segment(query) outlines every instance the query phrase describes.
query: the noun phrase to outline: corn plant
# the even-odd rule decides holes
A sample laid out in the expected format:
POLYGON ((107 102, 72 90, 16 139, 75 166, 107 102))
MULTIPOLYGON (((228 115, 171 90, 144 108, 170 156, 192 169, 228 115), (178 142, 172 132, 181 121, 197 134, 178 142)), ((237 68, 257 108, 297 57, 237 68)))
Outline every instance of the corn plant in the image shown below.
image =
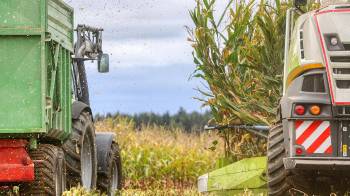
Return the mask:
POLYGON ((64 192, 62 195, 63 196, 106 196, 106 194, 102 194, 98 191, 89 191, 79 186, 80 187, 73 187, 69 190, 64 192))
MULTIPOLYGON (((198 89, 207 99, 201 99, 205 105, 210 107, 216 123, 223 125, 230 124, 257 124, 272 125, 274 121, 281 92, 284 47, 285 21, 285 13, 290 6, 290 2, 276 0, 271 3, 263 0, 259 1, 231 0, 227 2, 227 6, 220 14, 216 13, 216 0, 197 0, 195 8, 189 12, 195 27, 194 29, 188 28, 189 40, 192 44, 194 61, 196 68, 193 76, 204 79, 207 83, 206 89, 198 89)), ((239 130, 224 130, 221 134, 225 141, 226 155, 235 159, 264 154, 265 148, 264 141, 239 130)))
POLYGON ((191 188, 196 186, 198 176, 215 169, 217 159, 223 155, 223 148, 219 145, 216 146, 216 150, 210 148, 213 141, 218 139, 216 135, 211 133, 195 134, 189 134, 180 129, 170 130, 164 127, 144 125, 140 130, 136 129, 133 121, 123 117, 116 117, 103 120, 96 123, 96 130, 109 130, 117 133, 117 138, 121 151, 121 156, 123 163, 123 173, 125 177, 125 184, 124 188, 128 190, 143 190, 151 189, 160 190, 173 190, 177 192, 191 188))

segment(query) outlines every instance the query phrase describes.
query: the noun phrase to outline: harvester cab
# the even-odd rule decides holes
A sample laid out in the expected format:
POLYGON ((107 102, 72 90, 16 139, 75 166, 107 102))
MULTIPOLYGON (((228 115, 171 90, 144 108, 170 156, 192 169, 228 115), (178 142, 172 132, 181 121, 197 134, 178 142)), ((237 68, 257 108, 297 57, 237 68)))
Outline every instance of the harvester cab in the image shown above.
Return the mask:
POLYGON ((332 192, 344 193, 350 186, 349 182, 350 162, 350 58, 350 3, 335 1, 322 2, 321 8, 307 12, 302 11, 306 4, 306 0, 295 0, 295 7, 288 10, 286 17, 285 62, 284 69, 283 96, 280 102, 281 117, 280 122, 270 130, 268 141, 268 186, 270 195, 285 195, 289 189, 294 188, 307 193, 325 195, 332 192))
POLYGON ((121 164, 118 147, 113 133, 95 133, 92 111, 90 105, 87 78, 84 62, 88 60, 98 61, 98 72, 105 73, 109 71, 109 59, 107 54, 103 54, 102 47, 102 29, 79 24, 75 30, 73 22, 74 10, 61 0, 34 0, 30 1, 16 0, 1 0, 0 5, 0 120, 0 189, 19 187, 20 195, 61 195, 66 188, 80 185, 87 189, 97 188, 114 196, 116 189, 121 189, 121 164), (75 42, 74 37, 75 31, 77 33, 75 42))

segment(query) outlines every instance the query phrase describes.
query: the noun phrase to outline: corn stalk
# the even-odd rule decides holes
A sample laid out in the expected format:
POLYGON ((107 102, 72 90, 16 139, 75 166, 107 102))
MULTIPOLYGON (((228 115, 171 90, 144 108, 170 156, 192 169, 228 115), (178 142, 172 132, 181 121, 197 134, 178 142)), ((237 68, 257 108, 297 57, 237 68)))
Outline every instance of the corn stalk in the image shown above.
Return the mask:
MULTIPOLYGON (((232 124, 260 124, 269 125, 273 124, 277 111, 277 107, 281 94, 285 24, 285 12, 292 5, 288 2, 279 0, 271 2, 262 1, 229 0, 226 7, 219 16, 215 8, 217 0, 197 0, 195 8, 189 12, 195 25, 194 29, 188 28, 189 40, 192 44, 194 62, 197 68, 192 76, 204 79, 207 83, 206 89, 198 89, 207 99, 201 99, 205 105, 210 107, 216 123, 221 125, 232 124)), ((264 154, 265 150, 265 142, 240 130, 224 130, 221 134, 225 141, 227 155, 237 159, 264 154)))

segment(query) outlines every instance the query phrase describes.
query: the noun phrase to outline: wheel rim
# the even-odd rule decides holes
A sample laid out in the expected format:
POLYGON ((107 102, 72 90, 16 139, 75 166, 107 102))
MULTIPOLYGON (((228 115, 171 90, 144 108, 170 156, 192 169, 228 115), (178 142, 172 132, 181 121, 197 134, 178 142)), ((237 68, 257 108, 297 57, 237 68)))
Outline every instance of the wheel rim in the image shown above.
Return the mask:
POLYGON ((118 174, 118 170, 117 165, 115 161, 113 161, 112 172, 111 180, 110 195, 115 195, 116 191, 118 188, 119 178, 118 174))
POLYGON ((92 149, 90 137, 86 134, 85 134, 83 142, 82 150, 81 155, 81 173, 82 185, 84 188, 91 189, 92 179, 93 164, 92 163, 92 149))

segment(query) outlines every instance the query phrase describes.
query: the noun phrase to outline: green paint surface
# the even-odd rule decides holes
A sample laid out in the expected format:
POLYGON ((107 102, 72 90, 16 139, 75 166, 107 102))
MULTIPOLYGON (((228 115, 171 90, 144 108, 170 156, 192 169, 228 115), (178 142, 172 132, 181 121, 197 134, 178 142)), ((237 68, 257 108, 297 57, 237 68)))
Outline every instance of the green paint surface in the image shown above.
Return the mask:
POLYGON ((256 157, 242 160, 232 164, 209 173, 208 176, 208 192, 215 192, 220 193, 223 195, 230 193, 241 193, 247 189, 256 193, 264 193, 266 190, 266 186, 267 182, 265 176, 266 167, 267 161, 267 157, 256 157))
POLYGON ((0 0, 0 28, 8 28, 6 29, 17 28, 25 29, 34 28, 41 28, 41 8, 40 10, 41 0, 0 0))
POLYGON ((71 132, 71 66, 72 62, 71 55, 73 51, 73 28, 73 9, 68 6, 61 0, 1 0, 0 3, 0 138, 15 137, 31 137, 37 134, 54 139, 63 140, 67 138, 71 132))
POLYGON ((288 66, 288 75, 296 68, 301 65, 300 60, 300 48, 298 40, 299 40, 298 34, 299 32, 297 28, 294 28, 294 30, 292 33, 290 45, 289 49, 288 60, 287 62, 288 66))
POLYGON ((41 76, 40 41, 40 36, 31 37, 15 36, 0 36, 0 107, 0 130, 29 129, 38 129, 42 128, 42 106, 41 99, 42 95, 41 88, 42 80, 41 76))

